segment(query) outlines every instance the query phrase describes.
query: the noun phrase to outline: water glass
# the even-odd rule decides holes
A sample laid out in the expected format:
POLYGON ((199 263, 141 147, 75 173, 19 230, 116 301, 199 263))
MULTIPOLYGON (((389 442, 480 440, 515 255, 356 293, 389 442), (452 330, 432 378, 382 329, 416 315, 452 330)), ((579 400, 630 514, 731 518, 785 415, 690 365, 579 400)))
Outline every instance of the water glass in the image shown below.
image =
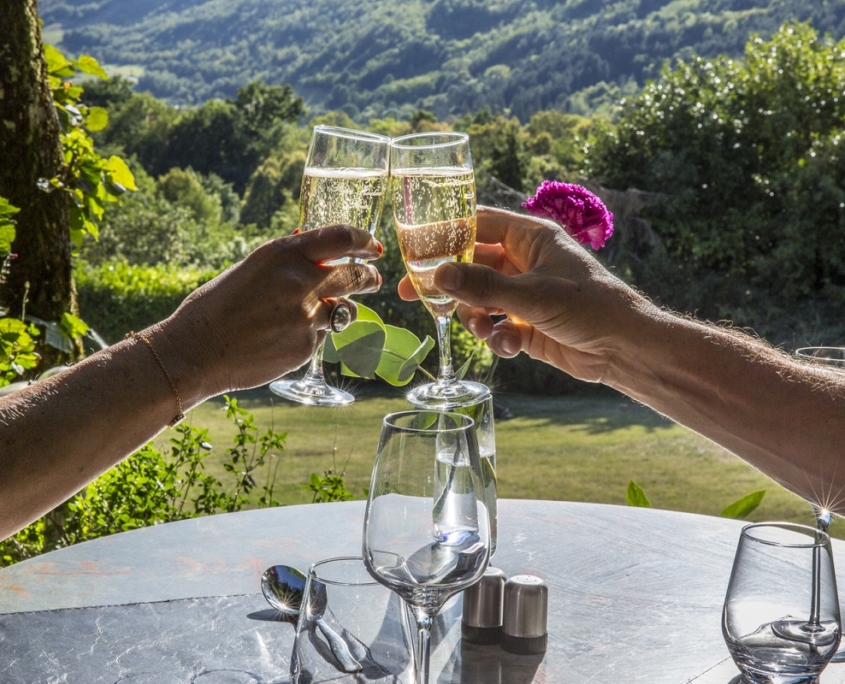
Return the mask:
POLYGON ((394 684, 414 684, 416 676, 412 632, 408 615, 400 598, 369 575, 361 557, 340 557, 315 563, 309 571, 296 630, 290 672, 292 684, 316 684, 320 682, 346 683, 350 684, 364 681, 387 682, 394 684))
POLYGON ((827 534, 807 526, 787 523, 759 523, 743 528, 737 549, 723 611, 723 634, 729 650, 746 684, 813 684, 831 659, 840 641, 840 616, 830 539, 827 534))

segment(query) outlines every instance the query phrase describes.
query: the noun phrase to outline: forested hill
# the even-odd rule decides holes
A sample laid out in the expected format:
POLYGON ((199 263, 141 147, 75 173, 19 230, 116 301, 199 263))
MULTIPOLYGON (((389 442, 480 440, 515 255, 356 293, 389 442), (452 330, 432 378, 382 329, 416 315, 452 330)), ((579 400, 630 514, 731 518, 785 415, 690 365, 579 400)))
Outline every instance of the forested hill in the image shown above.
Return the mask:
POLYGON ((40 5, 46 36, 70 53, 90 53, 115 71, 139 76, 139 88, 175 103, 197 103, 213 97, 232 97, 238 87, 257 77, 271 84, 292 84, 314 110, 343 109, 356 118, 391 115, 404 116, 421 107, 441 117, 475 111, 488 104, 494 111, 507 110, 524 120, 536 110, 555 108, 581 113, 594 111, 624 93, 633 91, 657 74, 664 59, 690 54, 739 56, 751 31, 767 37, 786 19, 809 20, 816 29, 840 39, 845 33, 845 0, 326 0, 43 0, 40 5))

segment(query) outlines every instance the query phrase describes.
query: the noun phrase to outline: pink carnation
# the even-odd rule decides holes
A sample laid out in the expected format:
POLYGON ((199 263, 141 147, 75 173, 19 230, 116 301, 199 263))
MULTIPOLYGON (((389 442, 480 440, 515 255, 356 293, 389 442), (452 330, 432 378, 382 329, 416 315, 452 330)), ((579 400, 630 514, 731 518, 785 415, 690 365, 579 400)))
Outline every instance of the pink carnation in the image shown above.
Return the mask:
POLYGON ((604 246, 613 233, 613 215, 596 195, 580 185, 547 180, 540 185, 534 196, 525 201, 522 205, 530 214, 541 217, 550 218, 560 223, 569 235, 573 236, 582 245, 590 244, 594 251, 604 246))

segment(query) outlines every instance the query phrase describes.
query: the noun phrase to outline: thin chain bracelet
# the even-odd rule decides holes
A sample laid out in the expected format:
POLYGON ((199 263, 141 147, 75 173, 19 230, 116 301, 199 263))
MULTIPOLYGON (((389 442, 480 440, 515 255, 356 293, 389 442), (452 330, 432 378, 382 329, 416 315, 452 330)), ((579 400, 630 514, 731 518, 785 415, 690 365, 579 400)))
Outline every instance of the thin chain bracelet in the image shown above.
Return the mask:
POLYGON ((181 398, 176 385, 174 381, 157 352, 148 338, 131 330, 125 337, 143 341, 150 350, 155 358, 158 364, 164 373, 170 385, 175 396, 178 410, 177 415, 168 423, 168 427, 173 428, 185 419, 181 398))

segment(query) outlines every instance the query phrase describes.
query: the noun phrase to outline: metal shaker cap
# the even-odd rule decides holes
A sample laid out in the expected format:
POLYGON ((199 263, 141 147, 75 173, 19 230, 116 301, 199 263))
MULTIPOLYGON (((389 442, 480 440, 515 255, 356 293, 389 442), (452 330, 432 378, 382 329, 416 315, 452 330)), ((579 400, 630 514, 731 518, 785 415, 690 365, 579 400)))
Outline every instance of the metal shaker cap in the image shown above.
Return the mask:
POLYGON ((483 644, 498 644, 503 616, 503 592, 507 577, 504 572, 496 568, 488 567, 481 579, 463 592, 462 638, 470 643, 483 644))
POLYGON ((514 653, 526 654, 543 653, 546 648, 547 634, 548 588, 542 579, 531 575, 517 575, 507 580, 504 591, 504 609, 502 631, 502 647, 514 653))

